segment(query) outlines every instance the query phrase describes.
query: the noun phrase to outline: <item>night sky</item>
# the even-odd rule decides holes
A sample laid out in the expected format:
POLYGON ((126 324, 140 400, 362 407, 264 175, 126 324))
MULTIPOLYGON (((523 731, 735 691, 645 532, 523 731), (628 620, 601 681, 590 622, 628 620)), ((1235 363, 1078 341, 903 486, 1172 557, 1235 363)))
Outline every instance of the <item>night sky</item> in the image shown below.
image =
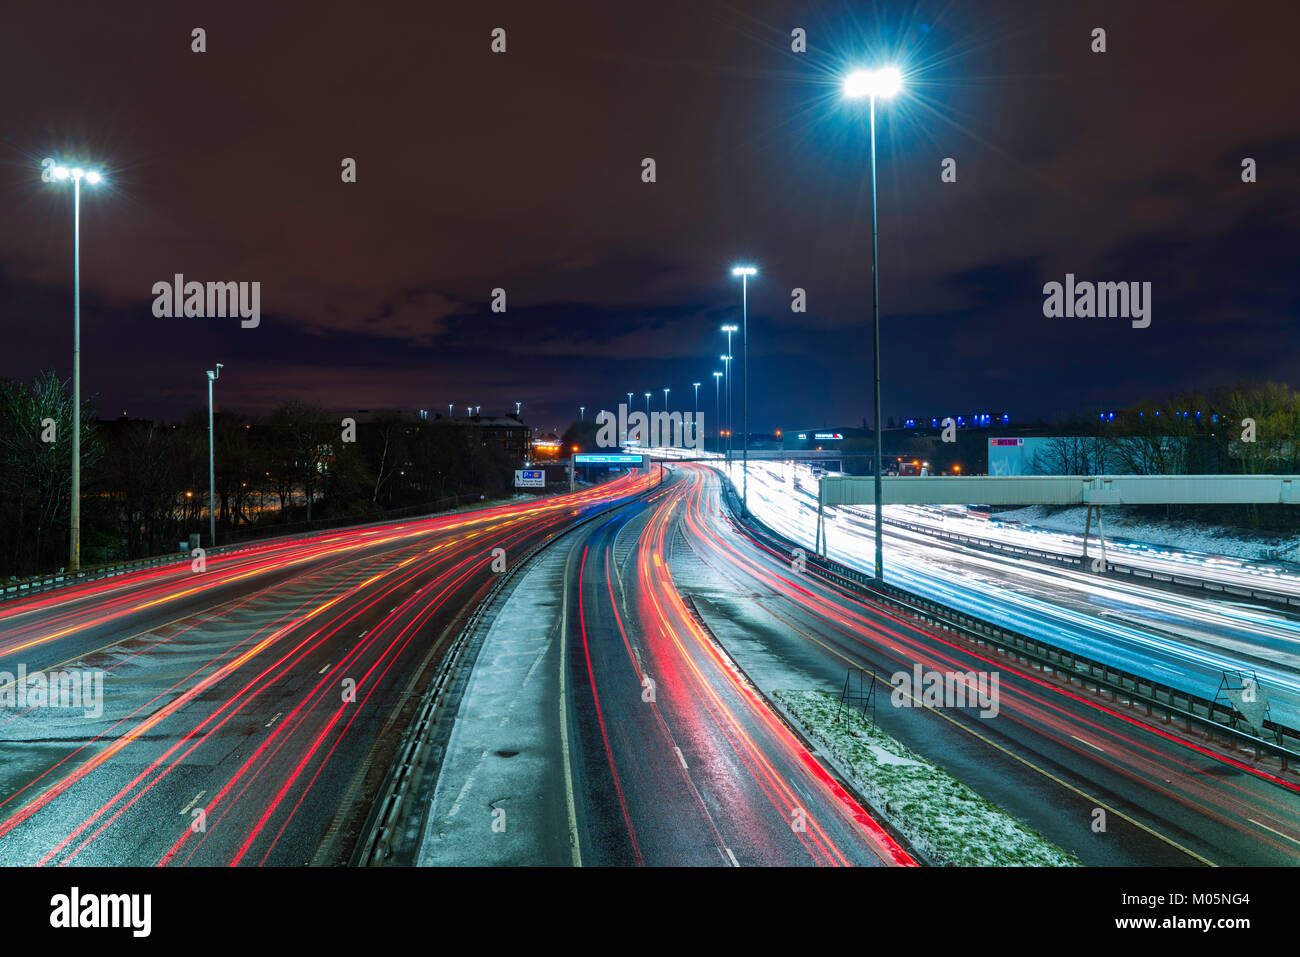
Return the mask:
POLYGON ((53 3, 9 5, 0 22, 0 375, 27 379, 46 367, 70 376, 72 332, 72 188, 40 182, 42 156, 98 159, 111 186, 82 194, 83 389, 104 413, 177 418, 206 404, 205 369, 223 361, 218 406, 258 414, 291 397, 331 407, 507 411, 523 400, 528 421, 550 428, 647 390, 685 411, 694 380, 709 418, 724 322, 739 322, 740 288, 729 267, 746 260, 761 270, 750 286, 751 421, 755 429, 858 423, 870 412, 870 203, 866 103, 839 96, 846 69, 894 58, 908 87, 878 110, 881 290, 886 416, 1007 411, 1017 419, 1124 404, 1257 375, 1297 385, 1297 254, 1300 231, 1300 4, 1282 2, 924 3, 577 2, 312 4, 53 3), (1042 285, 1070 272, 1082 279, 1152 282, 1152 324, 1044 318, 1042 285), (152 287, 178 273, 192 280, 261 282, 261 326, 242 330, 238 319, 155 318, 152 287), (1241 182, 1242 158, 1258 161, 1258 183, 1241 182), (792 288, 806 289, 808 313, 791 313, 792 288), (1090 52, 1092 28, 1106 29, 1107 53, 1090 52), (508 311, 488 310, 493 288, 506 288, 508 311), (206 29, 207 53, 191 53, 192 28, 206 29), (357 183, 340 181, 343 158, 357 159, 357 183), (957 182, 940 182, 943 158, 957 160, 957 182), (807 30, 807 53, 791 52, 792 29, 807 30), (641 182, 644 157, 657 161, 657 183, 641 182), (494 27, 506 29, 507 52, 490 51, 494 27))

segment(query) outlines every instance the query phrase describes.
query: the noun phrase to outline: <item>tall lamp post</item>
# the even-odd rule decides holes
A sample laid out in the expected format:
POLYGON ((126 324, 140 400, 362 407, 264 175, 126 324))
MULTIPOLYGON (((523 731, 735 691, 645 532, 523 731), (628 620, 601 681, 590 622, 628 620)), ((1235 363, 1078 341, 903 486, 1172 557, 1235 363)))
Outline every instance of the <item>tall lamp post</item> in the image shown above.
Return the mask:
POLYGON ((742 459, 742 514, 747 514, 747 450, 748 428, 747 422, 748 402, 747 349, 747 281, 750 276, 756 275, 757 269, 752 266, 738 266, 733 268, 732 275, 742 277, 742 364, 743 368, 742 459))
POLYGON ((721 379, 724 373, 716 371, 712 373, 715 380, 715 437, 717 440, 718 451, 720 452, 721 448, 721 427, 720 404, 720 385, 721 379))
POLYGON ((70 519, 69 567, 73 573, 79 571, 81 562, 80 535, 80 303, 80 218, 79 213, 81 185, 83 178, 89 185, 96 185, 104 181, 101 172, 62 165, 49 158, 42 161, 42 179, 46 182, 65 182, 72 179, 74 192, 74 321, 73 388, 72 460, 70 519))
POLYGON ((730 370, 730 362, 733 358, 730 354, 719 356, 724 363, 724 375, 727 383, 726 422, 728 427, 726 431, 726 460, 728 475, 730 477, 730 468, 732 441, 731 381, 730 370))
POLYGON ((849 99, 869 98, 872 213, 872 255, 874 366, 874 419, 875 501, 875 579, 883 582, 883 529, 882 514, 883 496, 882 473, 881 378, 878 264, 878 246, 875 127, 875 107, 877 98, 886 99, 895 95, 902 87, 902 74, 896 67, 885 67, 874 70, 859 70, 849 74, 844 80, 844 95, 849 99))
POLYGON ((698 392, 701 382, 692 383, 694 391, 694 417, 693 422, 692 437, 695 441, 695 445, 699 447, 699 431, 698 420, 699 416, 698 405, 698 392))
POLYGON ((727 458, 728 476, 730 476, 731 451, 733 447, 732 394, 732 383, 729 363, 732 358, 732 334, 740 329, 736 326, 731 324, 721 326, 721 331, 727 334, 728 342, 727 354, 722 357, 725 363, 727 390, 727 458))
POLYGON ((585 406, 580 406, 580 422, 585 421, 585 406))
POLYGON ((209 425, 209 469, 210 473, 209 490, 209 509, 210 525, 209 548, 215 547, 215 486, 213 393, 214 383, 219 377, 223 363, 215 363, 215 371, 209 369, 206 373, 208 385, 209 425))
POLYGON ((648 392, 645 392, 644 395, 645 396, 647 409, 646 410, 648 418, 650 412, 650 400, 652 393, 648 392))

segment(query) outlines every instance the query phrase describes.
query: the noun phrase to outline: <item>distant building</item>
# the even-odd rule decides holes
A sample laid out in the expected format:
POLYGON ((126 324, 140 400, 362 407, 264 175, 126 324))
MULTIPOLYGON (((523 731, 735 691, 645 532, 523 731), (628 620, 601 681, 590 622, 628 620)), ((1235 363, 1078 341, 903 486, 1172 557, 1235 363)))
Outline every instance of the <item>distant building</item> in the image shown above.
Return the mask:
POLYGON ((503 449, 509 456, 522 462, 530 459, 532 455, 531 429, 515 413, 500 416, 482 415, 453 416, 422 410, 413 411, 393 408, 338 410, 338 415, 354 419, 360 433, 365 433, 378 427, 384 422, 396 419, 403 423, 403 431, 408 435, 415 435, 422 426, 449 427, 461 430, 466 442, 476 442, 481 446, 495 445, 503 449))
POLYGON ((435 424, 448 425, 467 431, 467 441, 474 441, 483 446, 493 444, 499 446, 511 457, 523 461, 530 460, 533 455, 533 442, 530 429, 518 415, 510 414, 499 416, 482 415, 460 416, 444 416, 440 414, 433 418, 435 424))
POLYGON ((532 445, 533 454, 536 459, 557 459, 561 456, 562 444, 562 438, 557 433, 551 432, 540 433, 533 438, 532 445))

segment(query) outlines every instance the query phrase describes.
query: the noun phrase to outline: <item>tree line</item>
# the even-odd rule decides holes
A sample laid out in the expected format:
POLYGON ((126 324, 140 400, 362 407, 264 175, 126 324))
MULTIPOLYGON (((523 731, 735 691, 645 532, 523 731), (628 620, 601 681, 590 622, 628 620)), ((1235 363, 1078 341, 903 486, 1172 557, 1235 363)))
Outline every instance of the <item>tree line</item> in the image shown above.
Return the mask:
MULTIPOLYGON (((391 412, 378 414, 346 431, 341 416, 303 402, 287 401, 260 418, 225 409, 213 418, 217 544, 267 533, 267 529, 429 505, 455 497, 498 497, 509 492, 516 463, 497 442, 487 441, 478 429, 391 412)), ((133 559, 175 551, 194 532, 208 545, 208 425, 206 408, 175 422, 128 419, 99 421, 89 400, 81 410, 82 565, 133 559)), ((73 402, 68 385, 48 371, 29 382, 0 379, 0 577, 21 577, 64 568, 68 555, 71 488, 73 402)))
MULTIPOLYGON (((1300 395, 1282 383, 1240 383, 1207 391, 1180 393, 1163 402, 1141 402, 1098 420, 1076 418, 1064 424, 1058 435, 1034 455, 1034 470, 1041 474, 1076 475, 1121 474, 1150 475, 1297 474, 1300 470, 1300 395)), ((1142 512, 1163 513, 1166 517, 1286 531, 1300 528, 1300 510, 1290 505, 1145 506, 1142 512)))

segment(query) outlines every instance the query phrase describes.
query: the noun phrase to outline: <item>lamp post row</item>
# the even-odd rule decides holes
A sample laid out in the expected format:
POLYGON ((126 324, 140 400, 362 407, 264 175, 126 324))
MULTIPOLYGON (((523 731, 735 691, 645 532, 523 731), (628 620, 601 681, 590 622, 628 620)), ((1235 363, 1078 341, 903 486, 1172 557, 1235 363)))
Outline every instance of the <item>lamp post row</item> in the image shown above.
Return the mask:
MULTIPOLYGON (((845 79, 843 92, 847 99, 869 99, 870 170, 872 205, 872 243, 871 264, 872 288, 875 509, 875 578, 883 578, 881 386, 878 245, 878 223, 876 177, 875 117, 877 100, 890 98, 902 88, 903 77, 896 67, 885 68, 853 71, 845 79)), ((46 159, 42 163, 44 182, 72 182, 74 195, 74 296, 72 451, 69 560, 70 571, 79 572, 81 563, 80 520, 80 204, 82 181, 94 186, 105 182, 100 171, 46 159)), ((729 336, 727 354, 723 356, 724 372, 715 372, 715 421, 720 414, 720 378, 727 379, 727 435, 726 462, 730 473, 733 427, 731 389, 732 333, 742 331, 742 511, 747 514, 748 440, 748 355, 747 280, 758 272, 754 266, 735 266, 731 274, 742 278, 742 326, 724 325, 721 330, 729 336)), ((214 370, 207 370, 209 401, 209 545, 215 544, 215 489, 213 388, 223 364, 217 363, 214 370)), ((694 383, 695 418, 698 423, 698 394, 700 383, 694 383)), ((645 392, 647 415, 650 410, 650 392, 645 392)), ((670 388, 664 388, 666 413, 670 388)), ((585 419, 585 406, 580 406, 580 419, 585 419)), ((517 416, 522 403, 516 402, 517 416)), ((627 393, 630 406, 633 393, 627 393)))

